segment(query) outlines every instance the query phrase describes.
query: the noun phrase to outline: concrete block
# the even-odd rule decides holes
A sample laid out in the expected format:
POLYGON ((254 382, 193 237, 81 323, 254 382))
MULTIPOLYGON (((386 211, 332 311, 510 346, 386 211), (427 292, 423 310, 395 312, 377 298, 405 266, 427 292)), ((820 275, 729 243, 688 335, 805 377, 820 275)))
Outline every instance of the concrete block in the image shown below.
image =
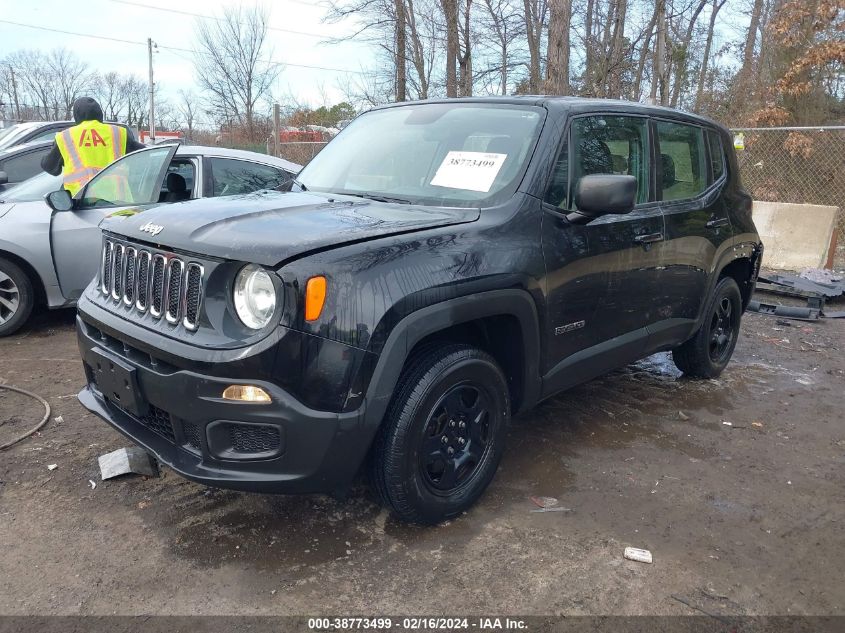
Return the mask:
POLYGON ((763 266, 770 269, 799 270, 806 268, 823 268, 827 262, 838 213, 838 207, 831 206, 754 201, 752 215, 765 248, 763 260, 763 266))
POLYGON ((123 448, 107 454, 101 455, 98 460, 101 471, 102 481, 124 474, 135 473, 153 477, 158 476, 157 464, 153 457, 140 447, 134 446, 133 447, 123 448))

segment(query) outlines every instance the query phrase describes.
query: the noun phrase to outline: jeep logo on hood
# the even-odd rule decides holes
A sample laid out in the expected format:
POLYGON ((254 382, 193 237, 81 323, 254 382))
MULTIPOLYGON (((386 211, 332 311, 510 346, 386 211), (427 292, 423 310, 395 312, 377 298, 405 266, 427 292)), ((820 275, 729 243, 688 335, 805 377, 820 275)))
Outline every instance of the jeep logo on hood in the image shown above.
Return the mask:
POLYGON ((148 233, 154 236, 158 235, 165 227, 149 222, 139 227, 139 231, 148 233))

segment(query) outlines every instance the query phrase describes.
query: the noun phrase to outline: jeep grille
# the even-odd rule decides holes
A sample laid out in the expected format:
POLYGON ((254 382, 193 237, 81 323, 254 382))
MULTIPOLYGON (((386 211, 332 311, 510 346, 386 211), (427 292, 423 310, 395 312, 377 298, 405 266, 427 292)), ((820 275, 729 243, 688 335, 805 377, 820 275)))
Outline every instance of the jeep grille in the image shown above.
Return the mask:
POLYGON ((132 246, 108 239, 103 244, 100 275, 100 291, 106 297, 130 307, 134 311, 144 314, 148 309, 152 318, 159 319, 163 316, 168 323, 175 325, 180 324, 189 331, 197 330, 201 304, 204 270, 202 265, 196 262, 187 262, 171 253, 156 252, 140 246, 132 246))

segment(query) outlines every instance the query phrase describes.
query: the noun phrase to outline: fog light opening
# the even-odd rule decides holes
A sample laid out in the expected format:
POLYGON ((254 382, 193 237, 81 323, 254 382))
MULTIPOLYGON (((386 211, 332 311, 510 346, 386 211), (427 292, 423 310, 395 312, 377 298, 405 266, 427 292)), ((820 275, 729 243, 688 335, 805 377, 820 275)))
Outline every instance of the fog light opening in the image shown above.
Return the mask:
POLYGON ((228 400, 257 403, 271 403, 272 401, 270 396, 266 391, 259 387, 252 385, 230 385, 223 391, 222 398, 228 400))

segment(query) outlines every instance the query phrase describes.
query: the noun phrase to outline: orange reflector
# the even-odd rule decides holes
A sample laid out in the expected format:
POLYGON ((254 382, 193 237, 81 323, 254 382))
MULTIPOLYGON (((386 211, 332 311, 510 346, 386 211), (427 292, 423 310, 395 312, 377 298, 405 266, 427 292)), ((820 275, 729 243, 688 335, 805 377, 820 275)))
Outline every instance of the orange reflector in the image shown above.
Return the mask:
POLYGON ((319 318, 325 302, 326 295, 327 281, 324 276, 317 276, 309 279, 306 285, 305 302, 305 321, 314 321, 319 318))
POLYGON ((249 385, 230 385, 223 391, 222 398, 228 400, 258 403, 270 403, 271 399, 268 393, 260 387, 249 385))

